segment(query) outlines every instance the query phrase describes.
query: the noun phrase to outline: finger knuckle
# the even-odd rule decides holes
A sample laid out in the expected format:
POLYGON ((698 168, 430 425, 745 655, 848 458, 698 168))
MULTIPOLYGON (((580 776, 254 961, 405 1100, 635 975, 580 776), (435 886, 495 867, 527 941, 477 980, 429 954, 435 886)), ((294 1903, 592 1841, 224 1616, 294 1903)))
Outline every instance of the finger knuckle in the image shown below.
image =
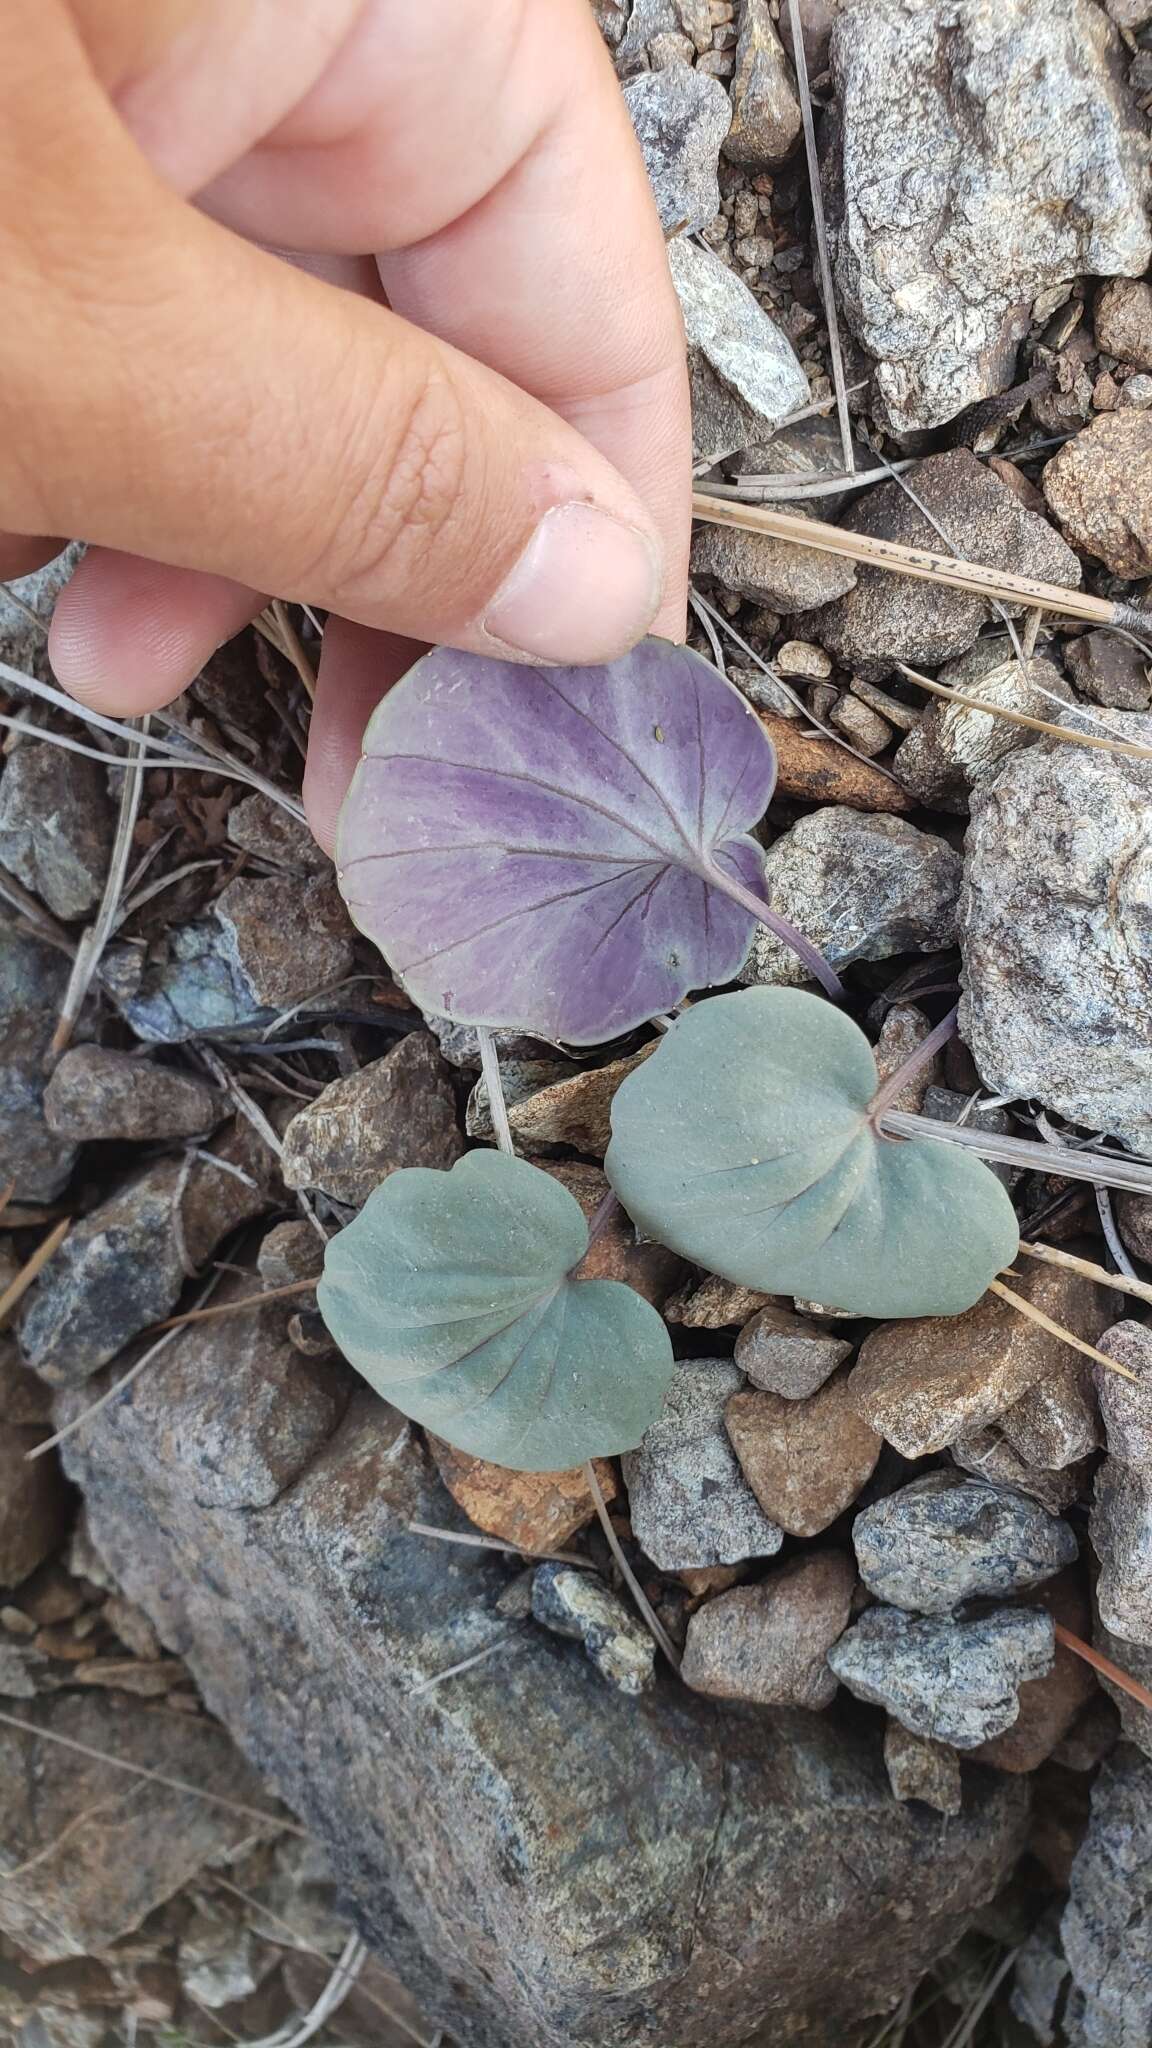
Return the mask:
POLYGON ((467 435, 462 403, 447 378, 435 370, 424 375, 395 411, 382 438, 384 453, 361 478, 340 513, 331 556, 331 568, 342 593, 349 599, 379 590, 382 584, 418 577, 420 561, 458 523, 465 492, 467 461, 467 435))

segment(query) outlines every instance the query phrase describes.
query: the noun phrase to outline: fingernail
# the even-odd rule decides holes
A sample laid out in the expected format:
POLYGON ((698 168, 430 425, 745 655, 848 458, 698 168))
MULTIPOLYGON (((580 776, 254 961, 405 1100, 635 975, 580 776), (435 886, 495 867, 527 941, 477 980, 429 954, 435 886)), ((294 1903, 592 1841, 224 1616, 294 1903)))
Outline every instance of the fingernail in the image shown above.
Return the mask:
POLYGON ((656 543, 644 532, 587 503, 567 503, 547 512, 483 618, 483 632, 501 648, 547 662, 576 665, 604 661, 625 651, 642 637, 659 607, 662 585, 662 560, 656 543))

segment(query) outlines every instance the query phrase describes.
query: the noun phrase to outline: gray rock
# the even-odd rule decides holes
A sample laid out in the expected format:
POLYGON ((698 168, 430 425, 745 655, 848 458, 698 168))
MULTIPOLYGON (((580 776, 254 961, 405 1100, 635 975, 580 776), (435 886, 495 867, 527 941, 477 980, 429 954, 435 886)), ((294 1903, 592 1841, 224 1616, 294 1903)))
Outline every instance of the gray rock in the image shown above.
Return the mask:
POLYGON ((884 1758, 893 1795, 898 1800, 917 1800, 948 1816, 959 1814, 963 1805, 963 1792, 959 1757, 954 1747, 912 1733, 897 1720, 888 1717, 884 1739, 884 1758))
POLYGON ((755 1387, 800 1401, 815 1393, 852 1352, 852 1343, 814 1325, 812 1321, 772 1303, 756 1313, 741 1331, 735 1347, 734 1362, 755 1387))
POLYGON ((84 552, 83 544, 72 543, 51 561, 29 575, 0 584, 0 660, 43 681, 54 681, 47 657, 47 632, 59 593, 69 580, 84 552))
POLYGON ((0 911, 0 1187, 14 1182, 13 1197, 17 1202, 51 1203, 67 1183, 76 1159, 76 1147, 49 1130, 43 1113, 44 1063, 68 980, 70 964, 66 955, 32 937, 17 921, 0 911))
POLYGON ((816 1710, 829 1706, 838 1684, 827 1663, 827 1653, 849 1623, 856 1580, 850 1560, 842 1552, 812 1549, 754 1585, 735 1588, 709 1600, 690 1617, 681 1671, 682 1680, 695 1690, 716 1697, 816 1710))
MULTIPOLYGON (((1093 1633, 1094 1646, 1117 1668, 1152 1691, 1152 1647, 1137 1645, 1111 1633, 1098 1617, 1093 1633)), ((1120 1727, 1124 1737, 1152 1759, 1152 1710, 1104 1674, 1100 1674, 1100 1682, 1118 1712, 1120 1727)))
MULTIPOLYGON (((1081 572, 1077 558, 1044 519, 1025 508, 1000 479, 967 449, 959 448, 921 460, 900 480, 879 485, 856 501, 840 523, 847 529, 939 553, 954 551, 960 558, 1069 587, 1078 586, 1081 572), (908 485, 927 510, 922 512, 903 486, 908 485)), ((934 669, 966 652, 992 614, 984 598, 859 564, 854 588, 805 622, 805 628, 841 663, 874 682, 883 680, 900 660, 914 667, 934 669)))
POLYGON ((461 1156, 465 1146, 457 1124, 455 1095, 433 1037, 426 1032, 409 1032, 390 1053, 347 1077, 333 1082, 291 1120, 284 1134, 281 1168, 286 1185, 292 1188, 318 1187, 335 1200, 361 1206, 375 1187, 400 1167, 421 1166, 447 1169, 461 1156))
POLYGON ((1121 1237, 1126 1247, 1136 1258, 1152 1263, 1152 1195, 1125 1193, 1113 1197, 1115 1215, 1121 1237))
POLYGON ((1135 110, 1124 93, 1117 40, 1099 9, 1081 0, 854 0, 832 29, 832 65, 837 97, 825 168, 835 273, 847 321, 877 362, 877 381, 892 425, 898 432, 935 426, 1012 382, 1016 344, 1028 330, 1032 303, 1042 292, 1086 272, 1140 276, 1152 254, 1146 218, 1147 152, 1135 110))
POLYGON ((114 828, 107 776, 98 763, 47 741, 30 741, 20 745, 9 757, 0 782, 0 864, 14 874, 55 916, 69 923, 86 917, 100 901, 106 878, 114 828))
POLYGON ((780 163, 790 155, 801 134, 801 115, 790 65, 778 36, 767 0, 742 0, 731 92, 733 118, 724 145, 724 155, 732 162, 758 167, 780 163))
POLYGON ((117 1051, 88 1045, 68 1049, 54 1069, 44 1095, 45 1120, 56 1135, 77 1143, 93 1140, 136 1140, 190 1137, 211 1131, 227 1112, 228 1102, 221 1092, 192 1075, 117 1051))
POLYGON ((318 1278, 322 1270, 325 1246, 324 1240, 308 1220, 286 1222, 276 1225, 262 1240, 257 1253, 257 1266, 263 1286, 270 1289, 294 1284, 303 1279, 318 1278))
POLYGON ((833 1672, 859 1698, 883 1706, 912 1733, 962 1749, 972 1748, 1012 1726, 1019 1714, 1018 1688, 1023 1681, 1043 1676, 1052 1666, 1056 1642, 1051 1616, 1030 1608, 999 1608, 970 1621, 941 1616, 911 1616, 893 1607, 868 1608, 828 1655, 833 1672))
POLYGON ((1077 2030, 1070 2036, 1071 2048, 1144 2048, 1152 2034, 1152 1763, 1129 1745, 1122 1745, 1103 1766, 1092 1791, 1090 1825, 1073 1864, 1061 1930, 1064 1951, 1083 2001, 1077 2030))
POLYGON ((1052 1373, 1037 1382, 998 1419, 998 1427, 1011 1448, 1027 1463, 1040 1470, 1059 1470, 1082 1463, 1102 1443, 1102 1432, 1090 1361, 1069 1350, 1052 1373))
POLYGON ((259 1002, 238 963, 229 937, 213 918, 204 918, 166 934, 160 956, 144 964, 137 947, 110 947, 102 965, 102 980, 135 1035, 148 1044, 179 1044, 195 1037, 258 1031, 274 1019, 277 1011, 259 1002))
POLYGON ((181 1160, 158 1161, 116 1191, 74 1227, 32 1290, 20 1332, 26 1361, 54 1386, 84 1381, 143 1330, 172 1311, 187 1280, 174 1221, 178 1204, 184 1246, 193 1269, 199 1269, 226 1233, 266 1209, 269 1198, 265 1190, 198 1156, 186 1173, 181 1160))
MULTIPOLYGON (((1149 1094, 1147 1020, 1152 1001, 1152 918, 1148 880, 1152 865, 1152 765, 1139 759, 1044 740, 1007 760, 993 781, 974 793, 960 912, 964 988, 959 1028, 989 1089, 1008 1097, 1033 1096, 1071 1121, 1119 1136, 1137 1150, 1152 1151, 1152 1099, 1149 1094)), ((1152 717, 1112 714, 1119 736, 1152 741, 1152 717)))
POLYGON ((1125 1642, 1152 1648, 1152 1471, 1141 1471, 1109 1456, 1097 1471, 1089 1534, 1101 1565, 1096 1591, 1100 1619, 1108 1630, 1125 1642))
MULTIPOLYGON (((961 882, 962 858, 943 840, 921 831, 901 817, 863 813, 845 806, 828 805, 801 818, 773 844, 764 861, 766 892, 773 908, 790 920, 839 971, 854 962, 946 947, 956 936, 955 908, 961 882)), ((811 978, 805 966, 786 943, 760 925, 740 977, 746 983, 801 986, 811 978)))
POLYGON ((354 960, 355 934, 334 881, 322 876, 302 883, 295 877, 252 878, 240 875, 217 898, 213 908, 237 968, 248 983, 257 1004, 285 1008, 340 982, 350 974, 354 960))
MULTIPOLYGON (((675 0, 623 0, 621 11, 627 21, 618 34, 612 33, 608 38, 617 48, 617 67, 620 77, 625 78, 646 70, 649 63, 649 46, 654 39, 683 32, 683 14, 675 0)), ((613 5, 615 0, 594 0, 595 6, 613 5)))
POLYGON ((0 1697, 7 1699, 31 1699, 36 1697, 37 1689, 34 1674, 36 1668, 46 1662, 42 1654, 30 1646, 0 1642, 0 1697))
POLYGON ((16 1587, 60 1547, 66 1535, 74 1504, 53 1453, 30 1461, 27 1454, 49 1433, 44 1426, 23 1426, 14 1421, 7 1407, 0 1421, 0 1587, 16 1587))
POLYGON ((680 235, 669 243, 669 261, 685 324, 693 409, 694 441, 697 460, 715 461, 771 433, 788 414, 810 403, 809 384, 790 342, 735 273, 708 251, 680 235))
POLYGON ((691 561, 693 575, 712 577, 728 591, 787 614, 823 605, 854 586, 857 570, 848 559, 767 536, 704 523, 697 531, 692 544, 691 561))
POLYGON ((970 1432, 955 1439, 950 1446, 951 1456, 960 1468, 998 1487, 1009 1487, 1034 1499, 1053 1516, 1084 1498, 1090 1484, 1091 1468, 1086 1460, 1055 1471, 1030 1466, 994 1427, 970 1432))
POLYGON ((220 1727, 207 1717, 160 1711, 122 1697, 101 1694, 44 1698, 22 1711, 39 1728, 102 1753, 96 1758, 5 1726, 0 1729, 0 1929, 37 1965, 97 1954, 135 1929, 207 1865, 227 1862, 243 1844, 278 1831, 271 1798, 220 1727), (210 1787, 221 1803, 113 1767, 104 1756, 191 1786, 210 1787), (254 1812, 232 1812, 229 1800, 241 1802, 254 1812), (267 1827, 253 1813, 269 1812, 267 1827))
MULTIPOLYGON (((1007 720, 936 698, 925 709, 916 728, 901 742, 892 766, 906 786, 929 807, 964 813, 972 787, 987 780, 1007 755, 1033 742, 1036 734, 1007 720)), ((1006 638, 979 639, 969 652, 940 671, 940 681, 958 691, 1030 717, 1059 722, 1059 706, 1052 703, 1052 697, 1071 702, 1071 690, 1051 661, 1034 656, 1022 670, 1006 638)))
POLYGON ((1057 2039, 1059 2016, 1069 1972, 1060 1937, 1059 1913, 1049 1913, 1028 1936, 1018 1951, 1013 1971, 1010 2011, 1044 2048, 1052 2048, 1057 2039))
POLYGON ((331 862, 312 836, 307 826, 262 792, 255 791, 234 804, 228 814, 227 829, 229 842, 263 861, 304 874, 332 874, 331 862))
POLYGON ((654 1563, 666 1571, 709 1567, 774 1555, 783 1541, 781 1529, 764 1515, 744 1477, 725 1429, 725 1402, 746 1384, 742 1371, 727 1359, 682 1360, 666 1393, 661 1415, 648 1429, 638 1449, 622 1460, 634 1534, 654 1563))
MULTIPOLYGON (((111 1405, 70 1442, 69 1463, 86 1490, 92 1531, 111 1565, 204 1684, 208 1700, 334 1855, 335 1873, 367 1935, 445 2029, 474 2048, 640 2048, 658 2038, 664 2048, 732 2048, 761 2032, 781 2048, 798 2038, 843 2040, 863 2015, 889 2010, 997 1890, 1021 1846, 1025 1793, 996 1774, 980 1774, 940 1857, 937 1817, 892 1802, 873 1738, 822 1716, 728 1708, 666 1683, 638 1702, 625 1699, 539 1629, 424 1693, 413 1689, 507 1634, 509 1622, 493 1610, 508 1568, 490 1553, 413 1535, 411 1520, 443 1523, 452 1512, 413 1433, 366 1390, 356 1395, 338 1431, 269 1508, 246 1514, 201 1505, 201 1413, 219 1400, 220 1359, 189 1346, 182 1383, 142 1414, 135 1402, 111 1405), (740 1969, 731 1967, 732 1926, 741 1926, 740 1969)), ((86 1803, 74 1798, 54 1832, 86 1803)))
POLYGON ((655 1644, 652 1636, 620 1599, 591 1574, 563 1564, 548 1561, 537 1568, 532 1585, 532 1612, 535 1619, 555 1633, 581 1642, 595 1670, 619 1692, 633 1697, 652 1688, 655 1676, 655 1644))
POLYGON ((942 1615, 974 1597, 1003 1597, 1030 1589, 1076 1559, 1079 1547, 1071 1527, 1020 1495, 947 1472, 934 1472, 915 1480, 858 1514, 853 1527, 853 1542, 862 1579, 877 1599, 913 1612, 942 1615))
POLYGON ((1065 664, 1077 691, 1095 703, 1111 708, 1139 711, 1148 709, 1152 701, 1152 669, 1141 649, 1112 632, 1097 630, 1068 641, 1065 648, 1065 664))
POLYGON ((624 99, 642 150, 663 228, 690 233, 708 224, 720 210, 720 197, 717 173, 720 149, 732 120, 732 108, 721 81, 681 65, 660 71, 641 74, 624 87, 624 99))
POLYGON ((1094 1379, 1110 1456, 1152 1474, 1152 1332, 1147 1325, 1126 1319, 1110 1328, 1101 1339, 1099 1348, 1137 1378, 1133 1380, 1097 1366, 1094 1379))
MULTIPOLYGON (((838 421, 835 416, 812 415, 797 421, 763 441, 752 444, 734 454, 723 466, 731 477, 760 474, 794 475, 798 483, 827 478, 843 471, 843 449, 838 421)), ((820 499, 816 510, 821 519, 832 520, 845 501, 846 494, 833 493, 820 499)), ((869 468, 874 458, 866 444, 853 440, 857 467, 869 468)), ((804 500, 781 501, 787 510, 804 512, 804 500)))
POLYGON ((230 1900, 226 1903, 210 1898, 197 1899, 191 1917, 180 1934, 177 1964, 184 1993, 212 2011, 248 1997, 275 1965, 275 1951, 259 1941, 251 1929, 238 1916, 230 1900))

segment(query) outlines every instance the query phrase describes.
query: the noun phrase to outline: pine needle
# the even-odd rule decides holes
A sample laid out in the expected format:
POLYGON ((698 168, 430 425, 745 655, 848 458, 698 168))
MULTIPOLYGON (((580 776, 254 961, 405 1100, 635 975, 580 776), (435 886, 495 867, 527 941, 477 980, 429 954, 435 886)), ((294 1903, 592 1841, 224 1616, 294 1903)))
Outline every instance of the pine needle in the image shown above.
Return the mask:
POLYGON ((1022 1241, 1019 1248, 1021 1253, 1037 1261, 1077 1273, 1115 1291, 1152 1303, 1152 1284, 1129 1274, 1120 1273, 1114 1274, 1096 1263, 1048 1245, 1022 1241))
POLYGON ((652 1636, 674 1670, 679 1674, 680 1658, 643 1590, 624 1553, 608 1512, 593 1461, 589 1460, 584 1463, 583 1471, 595 1505, 597 1515, 615 1561, 652 1636))
POLYGON ((63 1217, 42 1241, 20 1271, 0 1296, 0 1330, 4 1327, 11 1314, 45 1266, 62 1244, 72 1225, 72 1217, 63 1217))
POLYGON ((1106 1367, 1111 1371, 1137 1384, 1143 1384, 1142 1377, 1080 1338, 997 1279, 993 1279, 989 1284, 989 1291, 1006 1301, 1018 1311, 1072 1348, 1106 1367))
POLYGON ((923 675, 900 661, 895 666, 913 683, 934 695, 967 708, 1055 738, 1059 741, 1152 761, 1152 747, 1117 737, 1084 733, 1079 730, 1016 711, 987 699, 980 698, 953 689, 923 675))
POLYGON ((1146 1710, 1152 1712, 1152 1691, 1125 1672, 1110 1659, 1059 1624, 1055 1623, 1056 1640, 1109 1680, 1146 1710))
POLYGON ((829 252, 814 123, 799 0, 788 0, 794 63, 802 122, 818 262, 829 345, 830 364, 835 392, 844 466, 846 472, 853 472, 855 464, 832 270, 829 252))
POLYGON ((67 1047, 103 955, 120 920, 120 907, 132 852, 134 834, 142 796, 150 719, 146 716, 139 721, 139 735, 126 766, 121 787, 115 836, 100 906, 94 921, 82 934, 47 1055, 47 1066, 53 1066, 67 1047))

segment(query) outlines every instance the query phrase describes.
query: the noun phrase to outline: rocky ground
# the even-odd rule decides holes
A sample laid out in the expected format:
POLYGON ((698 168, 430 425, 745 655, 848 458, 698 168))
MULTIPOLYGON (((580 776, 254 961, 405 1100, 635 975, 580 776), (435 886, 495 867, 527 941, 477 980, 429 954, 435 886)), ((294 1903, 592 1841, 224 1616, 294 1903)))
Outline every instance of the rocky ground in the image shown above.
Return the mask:
MULTIPOLYGON (((493 1132, 474 1034, 416 1013, 354 929, 297 809, 315 625, 297 616, 304 655, 253 631, 222 651, 150 739, 157 765, 125 775, 123 740, 6 681, 0 831, 0 2040, 22 2048, 304 2040, 497 2048, 963 2046, 1145 2048, 1152 2031, 1152 1708, 1074 1655, 1056 1629, 1095 1646, 1138 1685, 1152 1683, 1152 1197, 1002 1163, 1026 1237, 1086 1257, 1121 1283, 1021 1258, 1013 1285, 1048 1325, 990 1293, 964 1317, 877 1324, 725 1283, 612 1223, 594 1259, 663 1310, 680 1361, 663 1413, 634 1453, 597 1469, 612 1528, 680 1669, 671 1669, 634 1605, 581 1474, 512 1475, 428 1440, 381 1405, 333 1351, 311 1294, 326 1240, 397 1167, 446 1166, 493 1132), (116 871, 117 817, 132 835, 97 966, 86 938, 116 871)), ((685 316, 700 479, 872 535, 1139 604, 1152 577, 1152 343, 1147 112, 1152 100, 1152 0, 800 0, 857 473, 845 476, 788 10, 761 0, 594 0, 650 170, 685 316)), ((960 1029, 900 1105, 987 1133, 1152 1160, 1152 765, 1064 733, 1152 745, 1152 652, 1141 636, 1018 611, 783 540, 702 524, 695 537, 693 639, 755 703, 780 753, 779 789, 761 829, 771 899, 834 961, 889 1073, 960 995, 960 1029), (908 668, 994 708, 930 696, 908 668)), ((516 1147, 597 1208, 613 1090, 652 1047, 644 1032, 590 1060, 521 1038, 500 1044, 516 1147)), ((0 595, 0 659, 44 682, 44 624, 71 558, 0 595)), ((803 970, 764 930, 742 978, 796 983, 803 970)))

